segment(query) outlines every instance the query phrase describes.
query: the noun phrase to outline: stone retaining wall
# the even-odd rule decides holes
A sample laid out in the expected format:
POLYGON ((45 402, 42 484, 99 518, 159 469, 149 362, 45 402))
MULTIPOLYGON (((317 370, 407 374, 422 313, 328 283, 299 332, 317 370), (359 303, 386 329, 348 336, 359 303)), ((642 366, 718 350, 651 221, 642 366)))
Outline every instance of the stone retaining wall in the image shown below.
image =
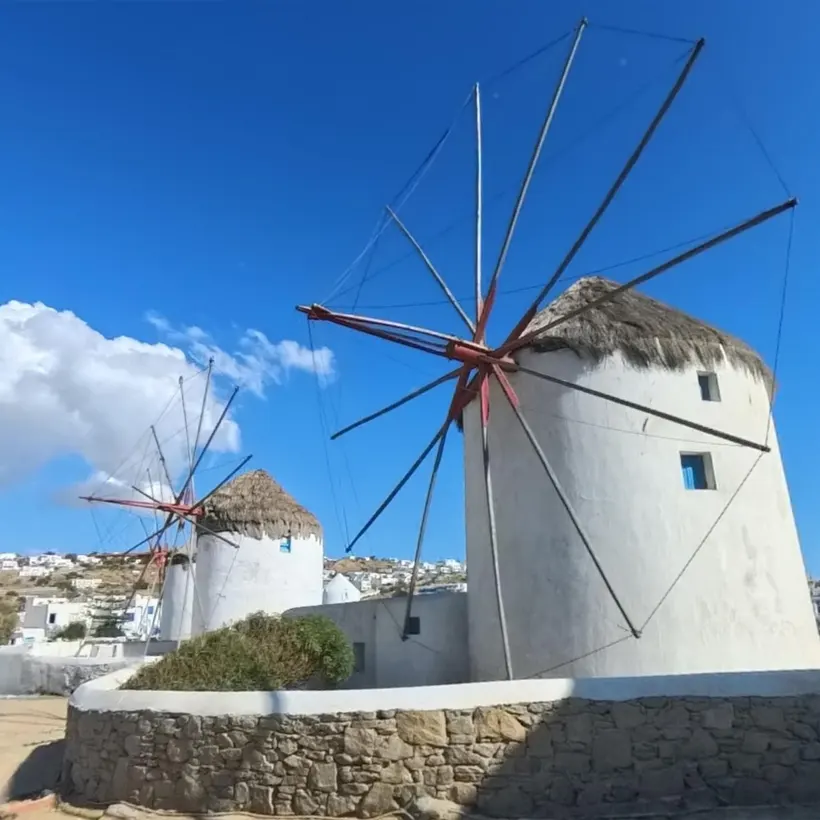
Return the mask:
POLYGON ((69 708, 64 786, 70 800, 95 802, 127 801, 153 808, 193 812, 243 810, 275 815, 376 816, 424 794, 476 806, 482 813, 498 817, 550 817, 739 804, 820 803, 820 694, 795 697, 648 697, 619 702, 570 698, 557 701, 459 710, 355 712, 322 715, 204 716, 147 711, 121 712, 69 708))

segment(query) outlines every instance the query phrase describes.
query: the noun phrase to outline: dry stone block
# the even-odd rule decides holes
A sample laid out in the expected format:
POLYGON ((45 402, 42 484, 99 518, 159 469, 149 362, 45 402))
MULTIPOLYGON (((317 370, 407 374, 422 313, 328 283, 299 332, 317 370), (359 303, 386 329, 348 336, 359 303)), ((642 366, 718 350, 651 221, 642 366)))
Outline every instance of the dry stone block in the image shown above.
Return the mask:
POLYGON ((479 740, 518 742, 526 741, 527 731, 518 719, 502 708, 481 708, 476 710, 475 717, 475 723, 476 733, 479 740))
POLYGON ((414 745, 443 747, 447 746, 447 739, 445 718, 443 711, 406 711, 397 713, 396 719, 398 736, 405 742, 414 745))

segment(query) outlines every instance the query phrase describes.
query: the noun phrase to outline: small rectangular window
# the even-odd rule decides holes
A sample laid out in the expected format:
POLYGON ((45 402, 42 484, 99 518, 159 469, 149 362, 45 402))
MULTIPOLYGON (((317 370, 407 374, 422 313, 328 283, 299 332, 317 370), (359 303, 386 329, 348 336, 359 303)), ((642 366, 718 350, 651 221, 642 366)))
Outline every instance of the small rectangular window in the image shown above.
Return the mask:
POLYGON ((714 372, 698 372, 698 382, 702 399, 703 401, 718 402, 721 400, 717 376, 714 372))
POLYGON ((56 613, 50 613, 48 617, 48 622, 50 625, 56 623, 56 617, 57 617, 56 613))
POLYGON ((280 541, 280 552, 287 553, 291 553, 291 538, 290 536, 280 541))
POLYGON ((361 642, 353 642, 352 646, 354 655, 354 664, 353 673, 365 672, 365 644, 361 642))
POLYGON ((417 616, 412 616, 408 619, 407 634, 410 635, 420 635, 420 618, 417 616))
POLYGON ((688 490, 712 490, 717 489, 711 455, 707 453, 680 453, 680 460, 684 487, 688 490))

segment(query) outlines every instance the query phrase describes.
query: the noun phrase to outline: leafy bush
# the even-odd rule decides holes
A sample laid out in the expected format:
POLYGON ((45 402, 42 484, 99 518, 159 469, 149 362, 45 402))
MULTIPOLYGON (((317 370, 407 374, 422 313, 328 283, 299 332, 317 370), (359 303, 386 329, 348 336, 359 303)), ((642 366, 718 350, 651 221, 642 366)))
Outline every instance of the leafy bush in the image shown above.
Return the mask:
POLYGON ((55 633, 53 637, 57 640, 81 640, 85 638, 87 633, 87 628, 85 623, 80 621, 71 622, 55 633))
POLYGON ((310 685, 332 687, 346 680, 353 671, 354 658, 352 648, 344 633, 328 617, 316 615, 293 617, 270 616, 260 612, 254 614, 235 624, 191 639, 155 663, 143 667, 121 688, 188 691, 265 691, 300 688, 310 685))
POLYGON ((14 631, 17 628, 19 620, 16 606, 7 602, 3 602, 0 606, 0 645, 8 644, 14 631))
POLYGON ((93 637, 104 638, 111 638, 122 637, 124 633, 117 618, 113 616, 109 616, 102 619, 93 632, 93 637))

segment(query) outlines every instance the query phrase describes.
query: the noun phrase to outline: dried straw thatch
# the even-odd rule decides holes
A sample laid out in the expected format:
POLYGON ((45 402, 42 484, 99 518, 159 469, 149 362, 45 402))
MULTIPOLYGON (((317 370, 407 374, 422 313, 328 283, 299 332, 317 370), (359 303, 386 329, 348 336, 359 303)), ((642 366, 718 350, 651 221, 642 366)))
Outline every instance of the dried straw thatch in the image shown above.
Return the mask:
POLYGON ((321 525, 315 516, 299 504, 264 470, 255 470, 243 474, 228 483, 205 502, 205 513, 201 520, 202 525, 215 532, 232 532, 256 538, 266 537, 277 539, 293 536, 297 538, 311 536, 322 537, 321 525))
MULTIPOLYGON (((559 325, 536 338, 532 346, 535 350, 546 351, 570 349, 580 356, 598 361, 618 351, 631 366, 638 368, 660 367, 672 370, 680 370, 693 365, 708 368, 728 362, 771 385, 771 373, 758 354, 744 342, 681 312, 632 289, 624 292, 609 301, 559 325)), ((585 277, 577 281, 536 316, 529 325, 527 332, 540 328, 613 290, 618 284, 600 277, 585 277)))

